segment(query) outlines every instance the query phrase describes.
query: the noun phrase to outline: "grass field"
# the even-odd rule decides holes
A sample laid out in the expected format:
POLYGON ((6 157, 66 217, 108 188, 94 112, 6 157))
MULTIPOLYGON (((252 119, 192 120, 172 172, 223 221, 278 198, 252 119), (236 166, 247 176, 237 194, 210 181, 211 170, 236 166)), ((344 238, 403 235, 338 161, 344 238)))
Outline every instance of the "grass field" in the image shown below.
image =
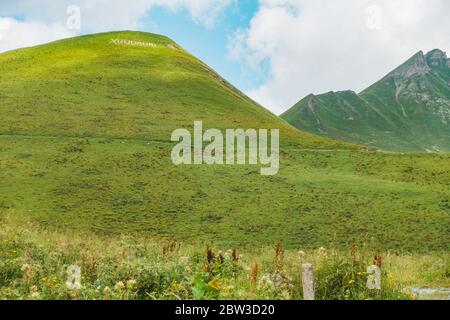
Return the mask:
POLYGON ((170 144, 133 140, 78 139, 35 137, 2 136, 1 163, 2 182, 0 186, 2 211, 25 216, 40 222, 50 229, 90 231, 101 234, 145 234, 160 238, 184 240, 201 240, 239 246, 272 244, 279 241, 289 248, 303 247, 312 248, 331 245, 335 248, 345 248, 355 242, 371 243, 374 248, 423 252, 448 250, 449 205, 448 170, 445 166, 449 161, 449 155, 406 154, 401 155, 347 151, 284 150, 281 155, 281 168, 278 176, 266 177, 259 175, 259 166, 173 166, 170 157, 170 144))
POLYGON ((412 289, 418 287, 449 287, 448 254, 408 254, 400 255, 389 252, 381 253, 382 263, 381 291, 367 289, 367 266, 373 264, 373 252, 363 246, 345 250, 336 250, 328 248, 319 248, 315 250, 285 250, 279 245, 249 248, 245 250, 214 246, 208 248, 198 243, 181 243, 173 241, 155 241, 151 239, 126 236, 118 237, 101 237, 90 234, 81 235, 68 232, 60 233, 50 232, 16 216, 8 215, 1 218, 3 227, 0 231, 0 299, 140 299, 171 299, 303 299, 300 265, 307 262, 313 264, 316 283, 316 299, 351 300, 371 299, 408 300, 416 299, 412 289), (69 277, 67 271, 70 265, 79 266, 81 288, 68 290, 66 284, 69 277))
MULTIPOLYGON (((404 154, 386 153, 318 137, 299 131, 247 98, 206 66, 165 37, 135 32, 119 32, 80 37, 0 55, 0 209, 2 246, 0 253, 7 260, 0 262, 0 297, 28 297, 30 286, 37 286, 42 297, 61 298, 68 292, 52 291, 37 278, 27 283, 22 264, 32 265, 41 270, 32 277, 48 274, 61 279, 61 269, 82 259, 86 251, 95 266, 83 265, 93 287, 96 277, 107 277, 111 273, 98 269, 100 264, 105 268, 124 238, 132 242, 132 256, 122 257, 121 263, 131 268, 134 278, 142 264, 161 254, 157 249, 144 249, 142 262, 137 251, 148 243, 157 247, 168 241, 184 242, 185 250, 202 251, 205 244, 224 250, 235 247, 251 255, 247 266, 263 252, 261 259, 272 259, 272 248, 279 242, 294 257, 299 249, 314 253, 320 246, 338 252, 335 257, 345 257, 353 243, 364 247, 365 259, 375 252, 390 252, 398 269, 411 254, 418 273, 422 268, 419 264, 426 260, 439 265, 434 277, 412 281, 425 285, 435 282, 447 286, 450 215, 450 154, 404 154), (174 166, 171 160, 171 131, 180 128, 192 129, 194 120, 203 120, 204 128, 279 128, 281 133, 280 174, 268 177, 259 175, 260 166, 241 165, 213 166, 174 166), (156 44, 156 48, 116 45, 110 41, 117 38, 156 44), (66 256, 64 245, 73 242, 79 245, 73 256, 66 256), (110 241, 112 247, 103 252, 103 246, 110 241)), ((133 278, 117 274, 114 268, 110 279, 101 283, 107 286, 133 278)), ((179 267, 176 256, 165 260, 164 268, 179 267)), ((167 290, 159 288, 154 290, 157 298, 167 298, 167 290)), ((84 292, 86 298, 99 298, 98 293, 84 292)), ((293 269, 298 263, 293 257, 289 263, 293 269)), ((140 290, 139 298, 153 291, 140 290)), ((250 272, 244 271, 238 277, 248 277, 250 272)), ((245 297, 235 291, 231 297, 245 297)))

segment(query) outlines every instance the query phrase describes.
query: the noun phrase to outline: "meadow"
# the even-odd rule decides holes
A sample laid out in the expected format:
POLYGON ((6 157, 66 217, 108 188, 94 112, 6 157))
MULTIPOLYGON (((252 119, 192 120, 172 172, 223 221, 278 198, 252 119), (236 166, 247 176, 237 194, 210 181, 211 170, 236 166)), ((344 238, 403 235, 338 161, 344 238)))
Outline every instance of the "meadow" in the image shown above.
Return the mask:
POLYGON ((313 264, 316 284, 316 300, 354 300, 373 299, 396 300, 415 300, 414 287, 449 287, 448 254, 412 254, 400 255, 390 252, 378 253, 382 271, 381 290, 367 290, 367 266, 374 263, 374 255, 366 247, 354 245, 346 250, 339 251, 321 247, 314 250, 286 250, 279 244, 273 246, 250 248, 246 250, 172 241, 155 241, 150 239, 126 236, 118 237, 101 237, 90 234, 56 233, 47 231, 32 223, 8 215, 1 218, 2 227, 0 231, 0 299, 55 299, 74 300, 85 299, 108 300, 126 300, 235 299, 262 300, 271 299, 303 299, 300 265, 306 262, 313 264), (69 267, 75 265, 80 268, 80 287, 68 289, 67 282, 70 278, 69 267))
POLYGON ((280 171, 276 176, 265 177, 260 175, 259 166, 225 166, 209 165, 173 166, 170 157, 171 144, 129 140, 69 139, 38 137, 2 137, 0 166, 2 178, 0 186, 2 212, 26 217, 39 223, 49 230, 62 231, 86 231, 106 235, 146 235, 160 239, 199 240, 240 247, 269 245, 280 242, 287 248, 315 248, 320 247, 347 248, 353 243, 368 243, 378 250, 394 250, 427 253, 448 250, 449 203, 448 170, 444 165, 449 161, 449 155, 406 155, 344 151, 283 150, 281 154, 280 171))
MULTIPOLYGON (((383 298, 392 298, 404 285, 429 286, 448 286, 448 260, 450 215, 450 154, 387 153, 366 147, 335 141, 299 131, 246 97, 207 66, 165 37, 135 32, 117 32, 75 38, 0 55, 0 207, 0 256, 0 298, 72 298, 63 281, 67 266, 80 263, 86 287, 73 298, 245 298, 263 274, 273 274, 274 247, 278 244, 284 249, 283 271, 294 289, 270 291, 253 289, 254 298, 280 297, 301 298, 298 288, 298 250, 304 251, 308 260, 317 261, 318 277, 323 271, 327 277, 340 269, 353 275, 364 272, 363 265, 372 264, 373 254, 380 253, 386 257, 386 272, 396 272, 408 264, 414 276, 389 288, 383 298), (280 129, 280 172, 275 176, 260 176, 260 165, 174 165, 171 160, 171 132, 179 127, 191 130, 195 120, 202 120, 206 128, 280 129), (244 258, 209 269, 217 261, 204 263, 206 245, 213 248, 215 258, 235 247, 244 258), (155 47, 113 45, 111 39, 159 44, 155 47), (122 291, 129 281, 135 281, 140 289, 119 295, 112 289, 117 285, 122 291), (357 268, 348 252, 354 243, 360 248, 357 268), (258 277, 251 285, 251 265, 258 264, 258 277), (318 250, 326 247, 328 260, 320 261, 318 250), (219 291, 210 289, 215 286, 216 273, 223 286, 219 291), (223 291, 225 286, 235 286, 227 297, 223 291), (168 242, 177 247, 161 252, 168 242), (167 289, 180 285, 179 290, 167 289)), ((337 280, 337 293, 322 293, 321 298, 345 298, 341 280, 337 280)), ((361 288, 357 297, 375 298, 361 288)))

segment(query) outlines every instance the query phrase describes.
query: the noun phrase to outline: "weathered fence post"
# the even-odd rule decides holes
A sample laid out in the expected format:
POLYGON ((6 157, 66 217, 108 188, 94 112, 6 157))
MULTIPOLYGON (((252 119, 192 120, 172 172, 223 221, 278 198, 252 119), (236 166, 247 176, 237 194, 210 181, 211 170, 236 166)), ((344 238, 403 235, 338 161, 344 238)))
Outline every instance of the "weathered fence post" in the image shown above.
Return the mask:
POLYGON ((371 290, 381 290, 381 277, 382 273, 380 267, 376 265, 372 265, 367 268, 368 279, 367 280, 367 288, 371 290))
POLYGON ((314 279, 313 268, 312 264, 306 263, 307 264, 302 264, 302 276, 303 292, 303 296, 304 300, 315 300, 315 288, 314 279))

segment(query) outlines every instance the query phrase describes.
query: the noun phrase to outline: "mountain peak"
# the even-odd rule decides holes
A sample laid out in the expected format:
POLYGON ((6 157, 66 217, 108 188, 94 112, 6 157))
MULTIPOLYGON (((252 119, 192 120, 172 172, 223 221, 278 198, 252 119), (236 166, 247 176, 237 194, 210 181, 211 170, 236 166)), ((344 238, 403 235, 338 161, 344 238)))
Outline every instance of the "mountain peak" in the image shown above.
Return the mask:
POLYGON ((447 54, 443 51, 439 49, 435 49, 427 53, 425 57, 427 62, 430 67, 437 67, 450 66, 449 63, 449 59, 447 58, 447 54))
POLYGON ((420 51, 414 55, 403 64, 392 72, 390 75, 396 78, 404 79, 409 78, 415 75, 424 75, 431 71, 424 54, 423 51, 420 51))
POLYGON ((400 66, 386 76, 358 94, 351 91, 328 92, 315 98, 311 97, 302 100, 282 115, 284 119, 299 129, 323 136, 355 143, 361 143, 392 151, 427 151, 446 152, 450 150, 450 143, 448 138, 450 131, 450 72, 448 68, 450 61, 443 50, 435 49, 425 54, 422 50, 416 53, 400 66))

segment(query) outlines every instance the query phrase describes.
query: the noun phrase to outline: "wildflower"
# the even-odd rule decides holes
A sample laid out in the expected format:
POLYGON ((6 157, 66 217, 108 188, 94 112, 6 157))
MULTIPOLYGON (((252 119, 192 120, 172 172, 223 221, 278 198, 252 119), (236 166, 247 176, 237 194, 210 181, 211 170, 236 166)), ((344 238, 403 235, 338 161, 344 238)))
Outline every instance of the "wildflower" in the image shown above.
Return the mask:
POLYGON ((30 289, 30 294, 31 298, 35 299, 38 298, 39 298, 39 294, 37 286, 33 285, 30 289))
POLYGON ((136 287, 137 281, 132 279, 130 280, 128 280, 127 283, 127 287, 129 290, 133 290, 136 287))
POLYGON ((259 268, 257 263, 254 263, 251 270, 251 292, 253 292, 255 291, 257 279, 258 271, 259 268))
POLYGON ((357 248, 356 244, 352 244, 351 251, 351 255, 354 256, 356 254, 357 248))
POLYGON ((103 291, 104 295, 104 297, 107 301, 110 297, 110 295, 111 289, 109 287, 105 287, 103 291))
POLYGON ((377 253, 374 257, 374 259, 375 265, 379 267, 380 269, 382 266, 382 256, 378 254, 377 253))
POLYGON ((121 291, 125 288, 125 284, 121 281, 120 281, 115 285, 115 289, 119 291, 121 291))
POLYGON ((179 260, 181 264, 188 264, 189 262, 189 257, 185 256, 181 256, 179 260))
POLYGON ((241 257, 242 259, 242 256, 239 256, 237 253, 237 249, 235 248, 233 248, 231 253, 232 259, 233 262, 237 262, 241 257))
POLYGON ((210 249, 208 245, 207 244, 206 249, 207 263, 210 264, 215 261, 215 255, 211 248, 210 249))
POLYGON ((276 269, 278 272, 282 272, 284 267, 284 250, 280 242, 276 245, 275 252, 275 263, 276 269))
POLYGON ((177 290, 179 286, 178 285, 176 281, 175 280, 172 284, 172 286, 173 290, 177 290))
POLYGON ((222 282, 218 279, 214 279, 212 280, 207 284, 211 287, 215 289, 220 290, 221 285, 222 287, 222 282))
POLYGON ((21 267, 21 271, 23 272, 25 277, 27 278, 31 278, 33 274, 33 271, 31 265, 27 264, 23 264, 21 267))
POLYGON ((275 283, 275 287, 280 287, 282 284, 284 280, 282 274, 280 273, 276 273, 274 274, 273 274, 272 278, 273 280, 274 285, 275 283))
POLYGON ((77 300, 78 298, 78 296, 77 291, 72 291, 70 294, 71 299, 73 300, 77 300))
POLYGON ((356 280, 352 279, 348 281, 348 284, 351 285, 356 282, 354 281, 356 280))
POLYGON ((30 265, 25 263, 25 265, 24 263, 21 267, 21 271, 25 271, 29 269, 30 268, 32 267, 30 265))
POLYGON ((260 282, 260 287, 265 288, 269 287, 270 288, 274 288, 275 286, 274 282, 272 280, 272 275, 270 274, 265 274, 261 277, 260 282))
POLYGON ((282 299, 287 300, 291 299, 290 298, 290 294, 287 290, 283 290, 281 293, 281 295, 282 299))

